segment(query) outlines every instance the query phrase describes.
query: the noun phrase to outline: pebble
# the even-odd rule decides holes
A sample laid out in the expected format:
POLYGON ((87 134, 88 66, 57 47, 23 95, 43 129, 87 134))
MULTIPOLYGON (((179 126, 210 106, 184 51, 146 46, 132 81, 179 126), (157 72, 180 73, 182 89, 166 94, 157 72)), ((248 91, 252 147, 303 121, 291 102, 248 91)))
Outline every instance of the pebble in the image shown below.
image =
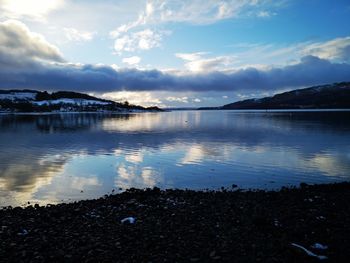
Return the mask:
POLYGON ((308 256, 299 249, 290 249, 290 243, 295 241, 308 248, 314 253, 326 256, 334 262, 347 262, 350 256, 350 238, 347 234, 350 227, 350 183, 330 185, 309 185, 302 188, 285 188, 280 191, 229 191, 203 191, 147 189, 143 190, 132 189, 100 199, 41 207, 37 206, 20 209, 0 209, 0 229, 2 233, 0 240, 0 261, 7 262, 125 262, 205 262, 209 261, 226 262, 307 262, 316 258, 308 256), (137 224, 128 227, 129 219, 119 223, 126 218, 137 218, 137 224), (16 235, 27 230, 27 235, 16 235), (339 212, 343 216, 336 216, 335 211, 339 212), (303 202, 311 197, 315 200, 303 202), (321 251, 321 245, 328 248, 321 251))

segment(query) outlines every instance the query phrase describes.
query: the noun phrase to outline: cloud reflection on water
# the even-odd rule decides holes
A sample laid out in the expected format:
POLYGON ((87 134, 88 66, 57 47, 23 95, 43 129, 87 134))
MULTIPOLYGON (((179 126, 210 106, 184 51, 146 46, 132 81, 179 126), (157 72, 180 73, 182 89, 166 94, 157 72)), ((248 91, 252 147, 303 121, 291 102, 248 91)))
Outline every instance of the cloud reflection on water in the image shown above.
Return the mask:
POLYGON ((0 205, 12 202, 18 204, 31 200, 50 202, 59 201, 62 197, 75 199, 96 197, 116 188, 164 186, 173 187, 203 188, 239 182, 243 186, 265 187, 265 182, 273 180, 282 184, 301 180, 315 182, 327 181, 326 176, 349 179, 350 163, 350 131, 349 114, 312 114, 209 112, 188 111, 182 112, 118 115, 106 114, 13 115, 0 115, 0 205), (81 195, 80 190, 86 190, 81 195))

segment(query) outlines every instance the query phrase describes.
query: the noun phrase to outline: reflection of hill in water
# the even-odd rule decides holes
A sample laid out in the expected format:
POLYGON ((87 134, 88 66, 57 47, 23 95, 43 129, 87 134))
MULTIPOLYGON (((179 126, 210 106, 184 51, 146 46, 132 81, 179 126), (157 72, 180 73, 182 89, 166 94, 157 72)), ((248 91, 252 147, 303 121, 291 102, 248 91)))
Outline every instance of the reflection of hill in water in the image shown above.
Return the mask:
POLYGON ((346 144, 343 135, 350 132, 350 112, 339 115, 335 114, 308 114, 254 113, 223 114, 219 111, 216 115, 211 112, 177 112, 175 113, 163 113, 119 115, 81 114, 5 116, 0 116, 1 152, 11 153, 13 149, 22 148, 26 151, 41 149, 44 153, 46 148, 48 152, 53 151, 71 152, 84 150, 89 153, 103 150, 108 153, 121 145, 124 147, 137 149, 141 146, 155 148, 165 144, 173 144, 180 141, 184 142, 201 143, 219 142, 227 144, 235 144, 239 146, 249 147, 262 145, 293 147, 304 149, 310 146, 313 150, 331 147, 333 143, 346 144))
POLYGON ((276 113, 270 114, 273 118, 283 123, 283 125, 293 126, 297 125, 306 129, 310 128, 312 129, 314 125, 323 130, 338 132, 350 132, 350 111, 336 112, 331 111, 327 112, 315 112, 309 111, 311 112, 300 112, 280 113, 276 113))
POLYGON ((325 131, 330 130, 335 132, 343 130, 350 130, 350 123, 348 120, 350 116, 350 112, 267 112, 244 112, 246 113, 239 112, 224 114, 211 114, 214 112, 182 112, 179 114, 174 113, 153 113, 131 114, 109 114, 105 113, 99 114, 92 113, 80 114, 55 114, 33 115, 0 115, 0 126, 2 130, 16 128, 16 130, 31 128, 35 128, 39 131, 56 132, 87 130, 97 129, 112 132, 130 132, 134 133, 153 132, 174 132, 178 133, 182 131, 188 132, 200 130, 204 132, 209 132, 212 130, 218 131, 219 126, 224 133, 228 129, 238 129, 248 126, 253 129, 260 128, 264 129, 269 127, 274 129, 277 125, 280 129, 294 127, 305 129, 312 129, 314 125, 325 131))
POLYGON ((18 128, 18 125, 27 125, 27 129, 29 126, 36 127, 39 131, 50 132, 56 132, 73 131, 86 129, 90 129, 94 128, 97 124, 101 123, 104 119, 108 118, 124 120, 128 120, 136 115, 131 114, 89 114, 90 113, 83 114, 54 114, 32 115, 6 115, 0 116, 0 125, 1 129, 6 128, 18 128))

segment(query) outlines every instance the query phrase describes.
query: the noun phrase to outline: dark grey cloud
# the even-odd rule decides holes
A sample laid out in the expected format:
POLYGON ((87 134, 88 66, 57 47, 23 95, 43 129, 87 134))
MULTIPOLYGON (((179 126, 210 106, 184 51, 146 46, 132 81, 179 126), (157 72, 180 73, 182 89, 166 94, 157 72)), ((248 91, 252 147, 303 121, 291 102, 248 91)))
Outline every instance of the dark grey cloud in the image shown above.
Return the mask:
MULTIPOLYGON (((270 90, 279 89, 287 87, 294 87, 346 81, 350 81, 350 65, 346 63, 333 63, 327 60, 312 56, 302 57, 300 63, 279 68, 274 68, 266 71, 253 68, 244 69, 231 73, 215 72, 203 74, 181 75, 168 74, 157 70, 149 70, 125 69, 116 71, 112 67, 106 66, 98 66, 90 65, 78 66, 67 64, 50 64, 36 63, 34 68, 23 69, 4 72, 0 72, 0 88, 33 88, 43 90, 69 90, 89 92, 108 92, 125 90, 130 91, 155 91, 159 90, 172 91, 195 91, 199 92, 212 91, 223 91, 270 90)), ((4 59, 0 55, 0 61, 4 59)))
POLYGON ((217 71, 199 74, 173 74, 155 70, 120 69, 116 70, 109 66, 85 65, 76 65, 65 62, 58 49, 49 43, 40 35, 30 32, 23 23, 16 21, 7 21, 0 24, 0 89, 27 88, 43 90, 67 90, 102 93, 125 90, 130 91, 170 91, 174 92, 189 91, 201 92, 216 91, 271 91, 278 89, 329 83, 343 81, 350 81, 350 63, 335 63, 325 59, 321 59, 315 56, 304 56, 299 63, 278 68, 274 68, 267 70, 262 70, 255 68, 249 68, 236 71, 230 73, 217 71))
POLYGON ((346 61, 350 61, 350 45, 348 45, 344 47, 340 50, 340 57, 344 59, 346 61))

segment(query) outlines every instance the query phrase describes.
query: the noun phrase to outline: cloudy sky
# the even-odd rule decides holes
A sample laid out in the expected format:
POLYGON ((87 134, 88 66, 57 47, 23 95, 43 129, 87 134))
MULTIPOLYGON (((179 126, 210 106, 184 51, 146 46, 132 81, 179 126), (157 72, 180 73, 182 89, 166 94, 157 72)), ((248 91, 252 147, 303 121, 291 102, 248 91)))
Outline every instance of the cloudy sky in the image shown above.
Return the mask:
POLYGON ((149 106, 180 107, 216 106, 251 97, 260 97, 287 90, 321 84, 350 80, 350 0, 162 0, 99 0, 0 0, 0 89, 26 88, 52 91, 67 90, 85 92, 106 98, 149 106))

